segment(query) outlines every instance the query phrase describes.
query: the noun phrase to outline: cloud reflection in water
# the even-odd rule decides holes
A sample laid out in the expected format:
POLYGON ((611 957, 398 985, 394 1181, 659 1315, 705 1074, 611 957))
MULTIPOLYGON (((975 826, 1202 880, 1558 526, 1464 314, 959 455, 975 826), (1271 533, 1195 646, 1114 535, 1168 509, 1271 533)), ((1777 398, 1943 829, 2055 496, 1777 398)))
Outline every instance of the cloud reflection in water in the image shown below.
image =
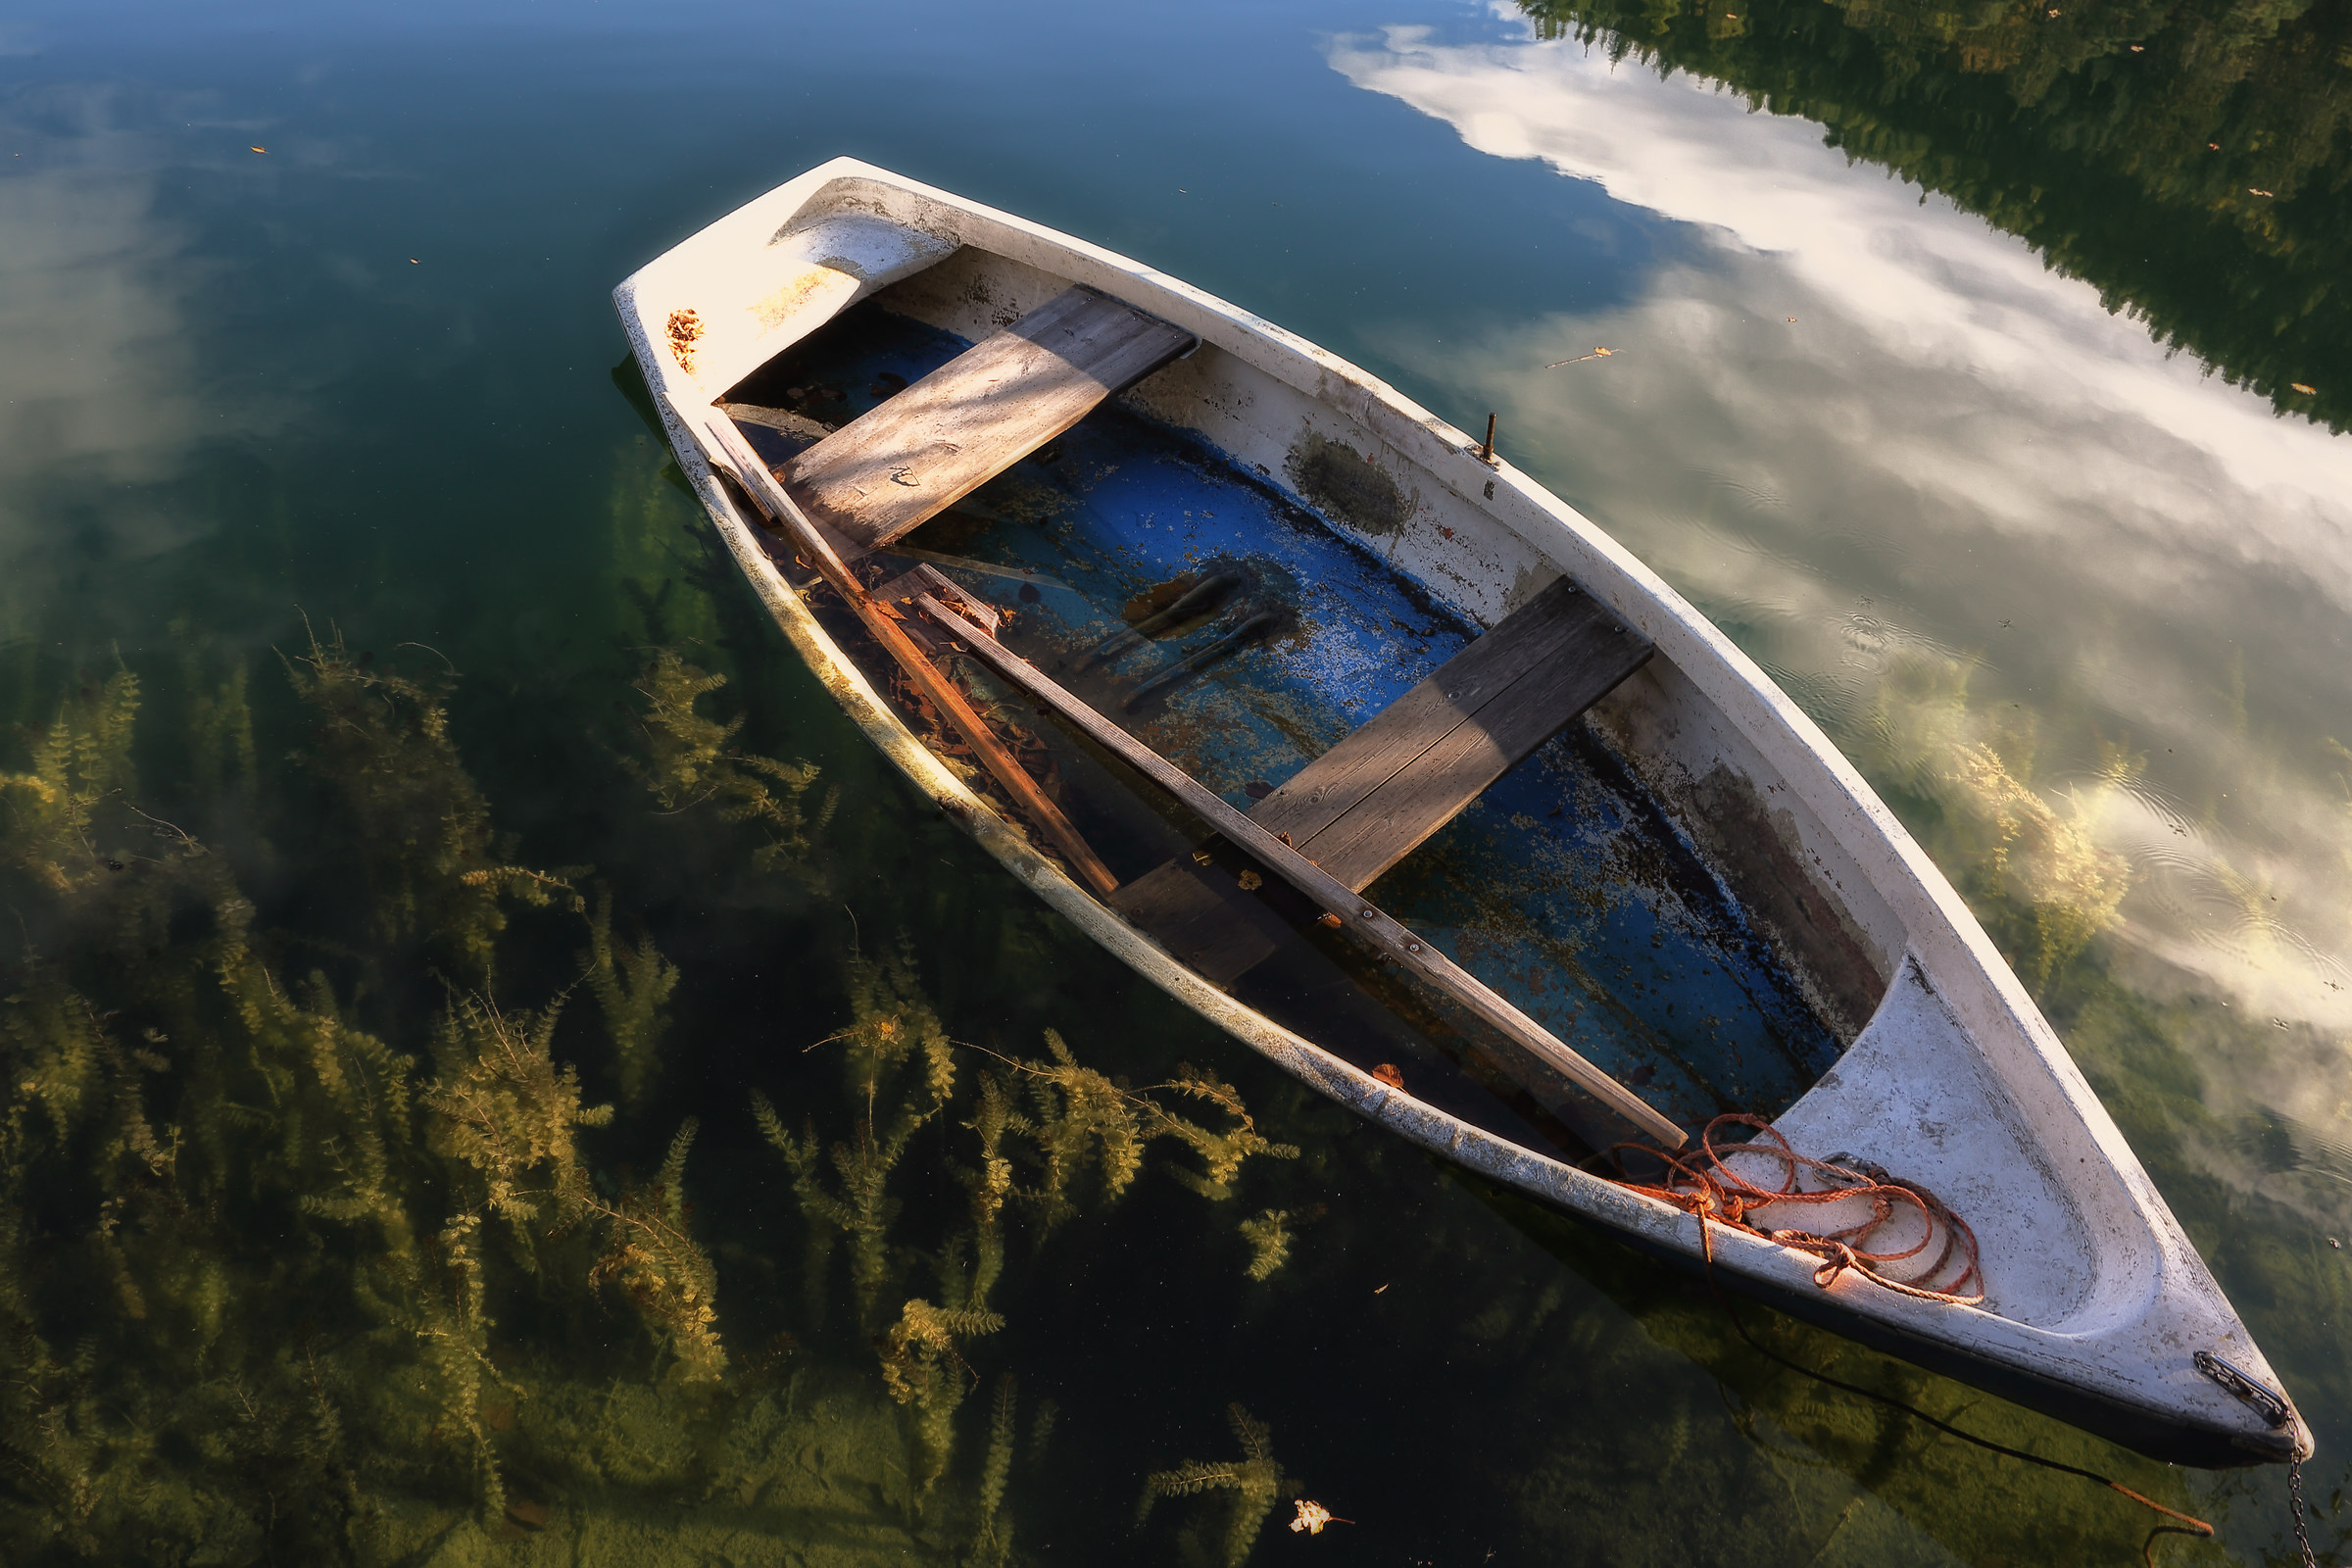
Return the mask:
POLYGON ((186 254, 190 236, 156 211, 155 154, 142 137, 112 127, 108 94, 58 89, 20 96, 3 123, 13 156, 0 178, 0 624, 24 627, 56 581, 68 551, 87 555, 94 529, 98 554, 111 561, 149 556, 184 543, 200 529, 180 510, 144 488, 176 476, 206 427, 190 323, 202 272, 186 254))
MULTIPOLYGON (((1335 41, 1330 64, 1351 81, 1447 122, 1480 152, 1534 159, 1695 228, 1693 244, 1624 310, 1516 323, 1466 346, 1398 322, 1385 341, 1421 377, 1502 409, 1507 447, 1664 572, 1731 631, 1878 778, 1923 769, 1932 795, 1969 788, 1950 747, 1988 746, 2040 800, 2066 852, 2027 872, 2052 898, 2087 876, 2089 906, 2126 885, 2117 930, 2134 950, 2262 1011, 2333 1030, 2352 1025, 2352 824, 2351 682, 2343 651, 2352 616, 2352 444, 2214 380, 1983 220, 1827 148, 1812 122, 1748 112, 1743 100, 1559 40, 1446 44, 1423 27, 1335 41), (1902 752, 1905 703, 1959 705, 1934 728, 1939 752, 1902 752), (1542 369, 1605 343, 1611 357, 1542 369)), ((2281 1108, 2314 1112, 2307 1092, 2282 1092, 2281 1108)))

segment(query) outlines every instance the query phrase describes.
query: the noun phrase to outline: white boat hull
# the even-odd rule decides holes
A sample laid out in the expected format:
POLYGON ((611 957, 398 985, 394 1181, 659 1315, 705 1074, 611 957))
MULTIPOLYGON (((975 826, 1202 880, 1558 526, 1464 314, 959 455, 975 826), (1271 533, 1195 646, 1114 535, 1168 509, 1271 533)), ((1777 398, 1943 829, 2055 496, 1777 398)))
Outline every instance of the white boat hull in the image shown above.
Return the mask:
POLYGON ((1799 1150, 1870 1159, 1933 1190, 1969 1220, 1981 1241, 1988 1299, 1974 1308, 1904 1297, 1850 1272, 1820 1288, 1816 1255, 1718 1226, 1712 1264, 1727 1280, 1847 1332, 2162 1457, 2208 1466, 2290 1459, 2310 1446, 2299 1415, 2277 1427, 2194 1367, 2201 1349, 2277 1388, 2267 1362, 2066 1051, 1955 891, 1814 723, 1713 625, 1607 535, 1507 463, 1483 464, 1470 438, 1351 365, 1238 308, 1120 256, 857 162, 839 159, 800 176, 682 242, 620 285, 615 301, 683 468, 752 585, 809 666, 880 749, 1037 894, 1143 976, 1328 1096, 1471 1170, 1687 1264, 1701 1257, 1700 1222, 1688 1213, 1479 1129, 1399 1093, 1205 982, 1096 900, 924 748, 786 582, 704 457, 714 399, 854 303, 894 285, 891 308, 975 339, 1080 282, 1199 335, 1202 347, 1125 393, 1127 403, 1274 478, 1317 436, 1378 465, 1413 502, 1410 516, 1325 520, 1479 623, 1491 625, 1562 571, 1656 644, 1655 658, 1593 710, 1592 721, 1742 895, 1764 910, 1816 1005, 1848 1043, 1838 1064, 1775 1122, 1799 1150))

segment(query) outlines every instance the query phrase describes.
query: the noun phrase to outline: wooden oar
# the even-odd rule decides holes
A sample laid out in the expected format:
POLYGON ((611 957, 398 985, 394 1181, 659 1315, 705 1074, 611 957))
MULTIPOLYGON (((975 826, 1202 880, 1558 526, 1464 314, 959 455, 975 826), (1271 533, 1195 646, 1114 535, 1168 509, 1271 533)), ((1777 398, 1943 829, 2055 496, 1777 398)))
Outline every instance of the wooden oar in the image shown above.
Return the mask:
MULTIPOLYGON (((963 739, 986 767, 1099 895, 1105 897, 1118 889, 1119 881, 988 727, 962 695, 902 630, 895 612, 873 599, 847 567, 827 538, 801 510, 722 414, 704 424, 718 452, 705 452, 714 466, 727 473, 763 513, 785 528, 797 549, 847 601, 868 630, 963 739)), ((959 628, 969 623, 959 617, 951 623, 959 628)))
POLYGON ((1527 1015, 1321 867, 996 641, 988 632, 934 596, 923 595, 915 602, 954 632, 1004 679, 1055 710, 1079 729, 1180 801, 1259 862, 1293 884, 1369 947, 1422 978, 1668 1148, 1682 1148, 1687 1136, 1626 1086, 1586 1059, 1527 1015))

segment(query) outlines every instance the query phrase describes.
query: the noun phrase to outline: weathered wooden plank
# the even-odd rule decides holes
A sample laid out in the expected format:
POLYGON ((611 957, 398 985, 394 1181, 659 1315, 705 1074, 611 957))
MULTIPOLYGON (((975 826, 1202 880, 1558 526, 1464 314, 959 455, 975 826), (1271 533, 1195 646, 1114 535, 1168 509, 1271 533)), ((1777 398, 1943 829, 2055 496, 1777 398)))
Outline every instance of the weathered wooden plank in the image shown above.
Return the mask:
POLYGON ((1491 631, 1473 641, 1441 667, 1281 786, 1250 811, 1255 821, 1301 844, 1316 835, 1489 704, 1533 667, 1555 657, 1592 621, 1617 622, 1562 576, 1491 631))
POLYGON ((1191 334, 1087 288, 1066 291, 793 458, 778 474, 809 516, 835 529, 861 554, 901 536, 1078 422, 1101 402, 1178 355, 1195 341, 1191 334))
POLYGON ((1633 672, 1650 656, 1651 645, 1603 614, 1577 617, 1574 636, 1326 826, 1304 840, 1293 832, 1293 842, 1345 884, 1361 890, 1446 823, 1505 772, 1633 672))
MULTIPOLYGON (((1593 1065, 1508 1002, 1297 851, 989 636, 968 620, 957 627, 960 639, 1003 677, 1058 712, 1078 729, 1176 799, 1273 874, 1283 877, 1330 914, 1340 927, 1447 996, 1501 1034, 1588 1091, 1639 1128, 1672 1148, 1682 1148, 1687 1136, 1627 1087, 1593 1065)), ((945 603, 927 596, 919 602, 933 614, 947 620, 956 613, 945 603)))
POLYGON ((1264 961, 1299 936, 1257 898, 1242 889, 1230 869, 1180 859, 1162 865, 1120 888, 1104 901, 1151 934, 1178 959, 1216 984, 1223 984, 1264 961))
MULTIPOLYGON (((957 689, 909 638, 890 608, 877 603, 849 570, 821 529, 802 512, 727 417, 715 412, 701 427, 717 451, 705 454, 786 531, 796 550, 841 594, 867 628, 1030 818, 1102 897, 1114 892, 1120 883, 1074 827, 1005 749, 957 689)), ((921 601, 927 608, 939 603, 927 597, 921 601)), ((957 627, 973 624, 958 618, 957 627)))

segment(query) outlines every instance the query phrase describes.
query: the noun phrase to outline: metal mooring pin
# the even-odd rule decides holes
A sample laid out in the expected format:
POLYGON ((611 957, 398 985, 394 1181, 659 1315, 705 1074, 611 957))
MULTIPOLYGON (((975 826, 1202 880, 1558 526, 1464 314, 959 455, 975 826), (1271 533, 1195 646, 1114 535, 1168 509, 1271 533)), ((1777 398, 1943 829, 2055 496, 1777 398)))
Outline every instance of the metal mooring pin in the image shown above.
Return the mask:
POLYGON ((2282 1396, 2231 1363, 2209 1351, 2200 1349, 2193 1353, 2192 1363, 2198 1371, 2256 1411, 2275 1430, 2286 1427, 2292 1418, 2291 1409, 2282 1396))

